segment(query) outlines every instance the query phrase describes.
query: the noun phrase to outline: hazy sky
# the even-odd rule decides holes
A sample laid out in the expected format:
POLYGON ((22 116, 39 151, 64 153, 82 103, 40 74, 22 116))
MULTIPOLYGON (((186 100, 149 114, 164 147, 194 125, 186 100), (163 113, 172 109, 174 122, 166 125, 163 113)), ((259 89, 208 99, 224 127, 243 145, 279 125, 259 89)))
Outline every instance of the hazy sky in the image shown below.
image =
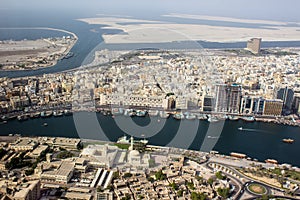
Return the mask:
POLYGON ((134 16, 157 16, 161 14, 166 14, 174 12, 179 13, 191 14, 212 15, 259 19, 269 19, 287 21, 293 21, 300 22, 300 1, 298 0, 246 0, 148 0, 150 1, 142 0, 0 0, 0 11, 4 9, 15 10, 46 11, 55 13, 56 12, 63 12, 71 14, 75 14, 90 15, 98 13, 111 14, 118 14, 134 16))

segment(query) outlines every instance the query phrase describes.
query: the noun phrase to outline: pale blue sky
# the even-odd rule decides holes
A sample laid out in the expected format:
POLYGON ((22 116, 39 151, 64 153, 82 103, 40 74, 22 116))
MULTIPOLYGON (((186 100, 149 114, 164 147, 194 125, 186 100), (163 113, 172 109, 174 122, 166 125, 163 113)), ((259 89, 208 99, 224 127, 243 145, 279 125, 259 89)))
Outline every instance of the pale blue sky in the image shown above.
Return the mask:
POLYGON ((285 21, 300 21, 300 0, 233 0, 148 0, 150 1, 142 0, 21 0, 0 0, 0 9, 8 9, 13 10, 17 9, 36 10, 41 10, 57 12, 76 13, 85 15, 88 14, 102 13, 111 14, 119 14, 135 16, 156 16, 160 14, 165 14, 174 12, 179 13, 226 16, 234 17, 258 19, 269 19, 285 21))

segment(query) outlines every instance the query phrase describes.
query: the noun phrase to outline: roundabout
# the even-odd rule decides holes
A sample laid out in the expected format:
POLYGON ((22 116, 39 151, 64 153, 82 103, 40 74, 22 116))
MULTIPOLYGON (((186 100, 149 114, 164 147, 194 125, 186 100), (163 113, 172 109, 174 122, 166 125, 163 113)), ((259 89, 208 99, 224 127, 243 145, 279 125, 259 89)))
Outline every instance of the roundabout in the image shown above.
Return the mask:
POLYGON ((246 187, 247 189, 247 191, 255 195, 263 195, 268 193, 267 190, 268 189, 264 186, 258 183, 251 183, 246 187))

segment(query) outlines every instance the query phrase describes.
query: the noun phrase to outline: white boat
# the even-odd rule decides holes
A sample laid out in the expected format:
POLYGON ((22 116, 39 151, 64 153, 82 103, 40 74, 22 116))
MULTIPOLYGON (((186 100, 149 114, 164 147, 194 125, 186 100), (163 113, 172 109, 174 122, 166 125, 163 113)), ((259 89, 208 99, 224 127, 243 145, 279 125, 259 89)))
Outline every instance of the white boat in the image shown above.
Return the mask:
POLYGON ((165 118, 165 119, 169 117, 169 113, 164 112, 166 111, 161 111, 160 110, 159 115, 161 118, 165 118))
POLYGON ((174 118, 178 120, 184 119, 185 118, 183 114, 181 113, 175 113, 177 114, 173 115, 173 119, 174 118))
POLYGON ((207 116, 204 114, 199 114, 198 117, 199 120, 207 120, 207 116))
POLYGON ((207 121, 210 122, 218 122, 219 121, 217 117, 215 116, 209 115, 207 121))
POLYGON ((238 130, 243 130, 243 128, 241 127, 239 127, 238 130))
POLYGON ((242 117, 240 118, 246 121, 251 122, 255 121, 255 118, 252 116, 244 116, 246 117, 242 117))
POLYGON ((142 110, 137 110, 136 112, 136 116, 141 117, 142 117, 146 116, 147 112, 142 110))
POLYGON ((114 115, 119 115, 123 114, 123 109, 121 108, 112 108, 111 114, 112 113, 114 115))
POLYGON ((144 139, 138 141, 146 145, 148 142, 148 140, 144 139))
POLYGON ((159 112, 158 110, 149 110, 148 112, 149 116, 155 117, 156 116, 160 113, 159 112))
POLYGON ((196 119, 196 115, 192 113, 186 112, 185 115, 186 115, 186 119, 191 120, 192 120, 196 119))
POLYGON ((229 115, 228 118, 230 120, 235 121, 239 119, 237 116, 229 115))

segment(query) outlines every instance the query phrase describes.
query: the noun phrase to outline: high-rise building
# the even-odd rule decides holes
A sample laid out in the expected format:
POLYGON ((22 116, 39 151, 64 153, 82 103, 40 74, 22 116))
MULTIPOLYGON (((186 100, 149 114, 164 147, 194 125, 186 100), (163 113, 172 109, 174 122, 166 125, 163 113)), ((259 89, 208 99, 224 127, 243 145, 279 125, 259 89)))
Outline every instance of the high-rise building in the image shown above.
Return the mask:
POLYGON ((245 96, 241 98, 240 113, 245 114, 258 114, 258 115, 263 113, 264 107, 264 99, 260 97, 256 97, 245 96))
POLYGON ((204 96, 204 98, 202 102, 203 103, 202 106, 202 111, 211 112, 209 111, 214 111, 214 108, 215 100, 213 96, 204 96))
POLYGON ((294 93, 293 89, 291 89, 287 87, 283 88, 280 88, 277 92, 277 99, 281 99, 283 102, 283 114, 288 113, 290 113, 291 112, 294 98, 294 93))
POLYGON ((216 94, 215 111, 220 112, 238 113, 239 112, 241 97, 242 93, 242 89, 240 85, 234 84, 229 85, 225 84, 218 84, 220 85, 216 85, 216 94))
POLYGON ((247 49, 253 53, 255 54, 259 54, 260 53, 261 43, 261 38, 251 38, 251 39, 247 41, 247 49))
POLYGON ((273 100, 265 100, 264 105, 264 110, 263 114, 265 115, 280 116, 282 112, 283 102, 281 99, 277 99, 273 100))

